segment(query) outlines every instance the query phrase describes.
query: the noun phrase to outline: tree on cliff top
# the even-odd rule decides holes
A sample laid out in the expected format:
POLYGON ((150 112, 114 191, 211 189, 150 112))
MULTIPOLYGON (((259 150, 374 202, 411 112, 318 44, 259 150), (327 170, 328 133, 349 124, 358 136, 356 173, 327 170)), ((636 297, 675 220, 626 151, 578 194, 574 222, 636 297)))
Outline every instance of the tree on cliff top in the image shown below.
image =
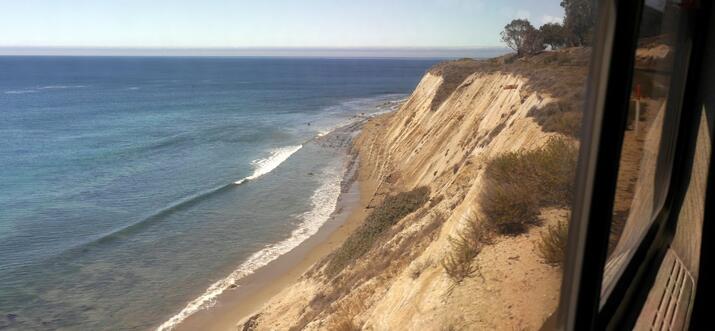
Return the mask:
POLYGON ((541 36, 538 30, 534 28, 528 20, 524 19, 515 19, 505 26, 504 31, 501 32, 501 40, 509 47, 516 51, 518 56, 522 56, 528 54, 534 54, 544 49, 544 44, 541 36))
POLYGON ((573 36, 577 46, 585 45, 590 43, 591 36, 595 20, 593 12, 592 0, 562 0, 560 5, 565 9, 564 26, 573 36))
POLYGON ((539 33, 540 33, 544 43, 550 46, 552 50, 568 45, 568 32, 563 25, 556 23, 548 23, 543 25, 539 29, 539 33))

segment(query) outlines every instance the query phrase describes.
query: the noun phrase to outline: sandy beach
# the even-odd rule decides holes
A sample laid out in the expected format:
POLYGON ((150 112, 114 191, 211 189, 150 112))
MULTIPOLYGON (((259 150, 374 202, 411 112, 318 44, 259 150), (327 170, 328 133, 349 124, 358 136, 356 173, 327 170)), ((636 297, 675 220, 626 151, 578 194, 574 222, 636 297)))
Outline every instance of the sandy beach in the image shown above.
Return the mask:
MULTIPOLYGON (((315 263, 319 261, 341 245, 346 238, 361 224, 369 211, 368 207, 376 190, 377 183, 364 173, 370 171, 365 164, 357 164, 356 175, 347 170, 343 184, 346 186, 340 196, 336 210, 330 220, 324 224, 318 232, 291 251, 237 282, 236 287, 221 294, 213 307, 195 313, 179 324, 174 330, 233 330, 240 329, 236 326, 259 311, 270 299, 295 282, 315 263)), ((359 131, 366 120, 339 129, 319 139, 328 144, 343 144, 346 134, 351 135, 359 131)))

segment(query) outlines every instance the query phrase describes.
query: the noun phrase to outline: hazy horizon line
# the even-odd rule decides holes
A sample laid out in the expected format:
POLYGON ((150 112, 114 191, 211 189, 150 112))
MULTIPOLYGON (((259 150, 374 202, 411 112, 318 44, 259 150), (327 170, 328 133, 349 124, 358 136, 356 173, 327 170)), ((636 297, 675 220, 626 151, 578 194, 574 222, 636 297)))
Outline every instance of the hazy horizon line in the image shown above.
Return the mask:
POLYGON ((59 46, 0 46, 0 56, 159 56, 264 56, 287 57, 347 57, 418 58, 430 58, 491 57, 501 55, 512 51, 506 47, 490 46, 455 47, 406 46, 394 47, 382 46, 352 47, 242 47, 113 47, 75 46, 71 47, 59 46))

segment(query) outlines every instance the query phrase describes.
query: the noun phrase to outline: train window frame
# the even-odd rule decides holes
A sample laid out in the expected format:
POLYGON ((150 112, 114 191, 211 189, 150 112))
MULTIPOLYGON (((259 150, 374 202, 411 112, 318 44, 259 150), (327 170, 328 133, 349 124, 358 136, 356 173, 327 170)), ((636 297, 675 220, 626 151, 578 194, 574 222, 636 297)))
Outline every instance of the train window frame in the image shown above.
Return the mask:
MULTIPOLYGON (((692 17, 679 20, 677 35, 687 37, 682 40, 678 39, 674 49, 686 46, 687 52, 676 51, 673 67, 685 70, 674 70, 666 107, 677 107, 673 112, 677 117, 665 123, 663 130, 674 136, 669 151, 673 161, 670 165, 664 201, 630 258, 626 263, 606 296, 601 296, 604 269, 607 259, 608 241, 621 153, 635 64, 635 57, 641 18, 646 1, 627 1, 607 0, 599 3, 590 72, 584 108, 584 117, 576 187, 565 267, 557 319, 558 329, 601 329, 625 323, 634 323, 633 311, 639 312, 645 298, 643 291, 653 279, 673 236, 673 208, 684 193, 682 188, 685 153, 688 133, 681 129, 690 115, 685 112, 688 94, 697 69, 690 59, 693 52, 694 19, 692 17)), ((684 0, 683 5, 694 5, 695 1, 684 0)))
MULTIPOLYGON (((638 250, 643 250, 642 246, 649 245, 660 238, 671 242, 674 229, 668 229, 664 234, 656 234, 657 239, 647 240, 653 237, 653 232, 661 233, 664 226, 674 205, 673 200, 673 178, 675 170, 676 150, 675 146, 680 137, 681 131, 680 124, 684 109, 683 105, 686 84, 689 75, 688 71, 692 48, 692 30, 687 26, 691 19, 685 5, 681 5, 676 13, 668 13, 668 1, 662 3, 662 11, 664 16, 676 14, 678 17, 676 22, 663 22, 663 24, 670 23, 675 23, 675 40, 671 46, 674 54, 674 58, 668 69, 669 81, 667 88, 661 138, 658 143, 657 160, 653 165, 656 174, 653 188, 654 210, 650 213, 649 218, 641 221, 646 225, 646 229, 637 235, 636 248, 630 248, 625 251, 622 259, 618 260, 614 259, 615 271, 612 279, 604 278, 602 283, 600 309, 604 310, 612 293, 621 281, 629 264, 632 264, 638 250)), ((644 0, 640 9, 636 43, 640 40, 644 12, 650 0, 644 0)), ((634 82, 638 66, 634 62, 631 71, 631 81, 634 82)), ((687 0, 674 0, 672 7, 678 1, 684 4, 687 0)), ((610 257, 607 256, 605 269, 611 261, 610 257)), ((635 84, 633 82, 629 88, 633 90, 635 84)), ((621 150, 624 142, 622 137, 621 142, 621 150)))
MULTIPOLYGON (((711 280, 715 277, 715 260, 712 255, 715 250, 715 243, 711 240, 701 240, 700 257, 698 264, 699 275, 696 284, 696 289, 690 321, 690 328, 694 330, 710 330, 715 329, 715 321, 712 317, 711 309, 712 301, 715 296, 715 286, 711 280)), ((702 67, 697 71, 706 77, 709 81, 697 80, 704 84, 702 88, 706 88, 708 83, 715 78, 715 67, 713 63, 708 64, 702 63, 712 57, 715 45, 706 45, 707 41, 715 41, 715 24, 712 19, 715 14, 715 7, 710 0, 704 8, 701 20, 706 21, 709 14, 710 22, 704 23, 701 29, 708 32, 701 36, 696 45, 703 45, 704 51, 697 54, 702 67)), ((708 177, 706 182, 703 220, 715 219, 715 165, 711 149, 711 157, 708 168, 708 177)), ((715 222, 703 222, 702 238, 715 238, 715 222)), ((707 97, 703 94, 702 99, 695 98, 694 107, 701 107, 713 106, 713 96, 707 97)), ((710 133, 711 147, 714 141, 712 127, 710 133)), ((708 116, 699 112, 703 116, 708 116)))

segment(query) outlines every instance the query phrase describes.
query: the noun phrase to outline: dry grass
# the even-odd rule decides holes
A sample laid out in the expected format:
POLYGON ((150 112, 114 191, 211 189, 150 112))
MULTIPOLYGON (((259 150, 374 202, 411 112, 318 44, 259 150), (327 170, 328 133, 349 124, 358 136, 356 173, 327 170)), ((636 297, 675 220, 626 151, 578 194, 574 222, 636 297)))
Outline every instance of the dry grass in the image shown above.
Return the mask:
POLYGON ((480 197, 481 207, 487 221, 501 234, 518 234, 523 232, 531 225, 538 223, 539 209, 547 206, 566 207, 571 203, 573 192, 573 187, 578 151, 576 146, 565 138, 555 137, 549 140, 545 146, 534 150, 507 153, 497 156, 488 163, 485 174, 486 178, 485 184, 480 197))
POLYGON ((385 198, 383 202, 373 210, 371 214, 366 218, 364 223, 349 236, 343 244, 331 257, 325 270, 327 275, 334 276, 369 250, 377 239, 387 230, 405 216, 415 211, 428 201, 430 192, 429 188, 425 187, 420 187, 408 192, 404 192, 385 198))
POLYGON ((557 52, 551 52, 554 54, 550 54, 544 58, 544 62, 548 64, 555 63, 559 65, 568 65, 572 63, 572 58, 571 58, 567 56, 562 56, 557 52))
POLYGON ((549 226, 543 234, 540 240, 537 244, 537 253, 543 258, 546 263, 554 265, 562 265, 565 257, 567 240, 568 240, 568 223, 565 221, 559 221, 558 223, 549 226))
POLYGON ((450 240, 451 252, 442 261, 443 268, 452 281, 454 285, 458 285, 466 279, 474 276, 479 270, 478 266, 472 264, 473 259, 479 254, 480 250, 468 245, 464 242, 460 242, 457 240, 450 240))

